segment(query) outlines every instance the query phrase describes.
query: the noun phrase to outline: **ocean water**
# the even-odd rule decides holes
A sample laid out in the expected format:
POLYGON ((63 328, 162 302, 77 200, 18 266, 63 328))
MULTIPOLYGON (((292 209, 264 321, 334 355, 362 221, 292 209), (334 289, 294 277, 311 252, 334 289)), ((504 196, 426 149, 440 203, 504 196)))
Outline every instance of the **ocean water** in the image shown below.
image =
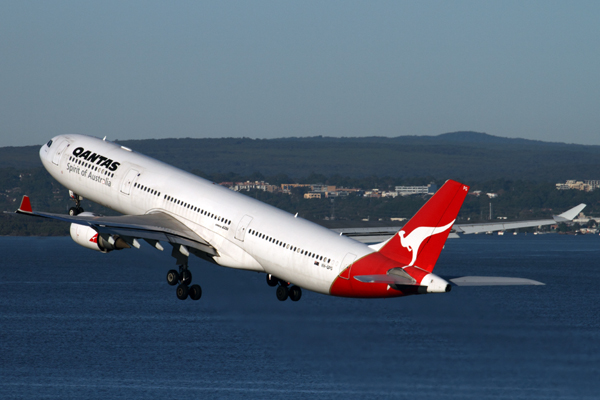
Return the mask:
POLYGON ((204 292, 201 301, 179 301, 165 279, 167 270, 175 265, 167 250, 160 252, 147 246, 103 255, 77 246, 70 238, 0 238, 0 399, 13 399, 262 398, 369 399, 373 398, 500 399, 600 399, 600 236, 520 236, 468 236, 448 241, 435 270, 440 275, 481 275, 525 277, 545 282, 546 286, 516 287, 454 287, 450 293, 381 300, 366 300, 335 298, 305 291, 300 302, 278 302, 274 289, 266 285, 264 274, 226 269, 195 259, 190 260, 195 283, 201 283, 204 292))

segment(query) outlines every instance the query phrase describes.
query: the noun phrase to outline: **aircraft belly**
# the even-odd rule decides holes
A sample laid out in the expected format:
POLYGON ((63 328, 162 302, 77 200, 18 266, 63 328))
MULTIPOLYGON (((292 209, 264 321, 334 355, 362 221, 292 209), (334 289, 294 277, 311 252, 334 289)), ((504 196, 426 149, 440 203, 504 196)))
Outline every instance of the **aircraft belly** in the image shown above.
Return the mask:
MULTIPOLYGON (((259 245, 253 250, 261 254, 254 255, 264 267, 265 272, 272 274, 277 277, 293 284, 309 290, 324 294, 328 294, 331 286, 337 277, 339 272, 339 266, 336 266, 335 259, 342 257, 334 255, 330 263, 328 264, 295 252, 291 252, 285 249, 270 250, 263 245, 259 245)), ((342 254, 346 254, 346 249, 343 245, 336 253, 342 254)), ((353 251, 361 254, 365 251, 361 252, 352 245, 353 251)), ((361 247, 366 246, 358 244, 361 247)))

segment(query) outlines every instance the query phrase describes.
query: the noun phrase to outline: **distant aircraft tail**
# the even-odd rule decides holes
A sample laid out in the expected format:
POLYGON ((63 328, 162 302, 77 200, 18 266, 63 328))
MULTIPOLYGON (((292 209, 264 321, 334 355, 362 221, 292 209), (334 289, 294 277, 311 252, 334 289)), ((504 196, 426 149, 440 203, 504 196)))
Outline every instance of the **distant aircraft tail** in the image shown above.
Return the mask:
POLYGON ((449 179, 424 206, 410 219, 406 225, 379 249, 379 253, 388 258, 408 266, 414 266, 429 272, 433 270, 438 258, 469 190, 470 187, 449 179))

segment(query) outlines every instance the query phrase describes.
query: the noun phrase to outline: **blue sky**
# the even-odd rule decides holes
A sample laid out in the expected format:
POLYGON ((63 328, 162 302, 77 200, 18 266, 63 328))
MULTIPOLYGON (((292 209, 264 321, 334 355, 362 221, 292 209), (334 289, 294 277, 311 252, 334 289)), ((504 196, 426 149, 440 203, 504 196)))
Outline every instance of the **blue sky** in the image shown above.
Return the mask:
POLYGON ((154 2, 150 1, 0 1, 0 146, 43 144, 49 137, 64 133, 79 133, 118 139, 181 137, 238 137, 269 138, 295 136, 377 136, 432 135, 461 130, 473 130, 500 136, 572 143, 600 145, 600 1, 297 1, 203 1, 154 2))

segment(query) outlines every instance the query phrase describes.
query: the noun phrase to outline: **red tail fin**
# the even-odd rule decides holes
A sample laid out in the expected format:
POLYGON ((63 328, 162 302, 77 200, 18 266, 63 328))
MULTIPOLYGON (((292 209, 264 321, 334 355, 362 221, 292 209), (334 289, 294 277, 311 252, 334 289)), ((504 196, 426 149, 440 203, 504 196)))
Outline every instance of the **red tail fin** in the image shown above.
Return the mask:
POLYGON ((470 187, 449 179, 437 192, 394 237, 379 250, 382 255, 408 266, 415 266, 430 272, 432 271, 470 187))

